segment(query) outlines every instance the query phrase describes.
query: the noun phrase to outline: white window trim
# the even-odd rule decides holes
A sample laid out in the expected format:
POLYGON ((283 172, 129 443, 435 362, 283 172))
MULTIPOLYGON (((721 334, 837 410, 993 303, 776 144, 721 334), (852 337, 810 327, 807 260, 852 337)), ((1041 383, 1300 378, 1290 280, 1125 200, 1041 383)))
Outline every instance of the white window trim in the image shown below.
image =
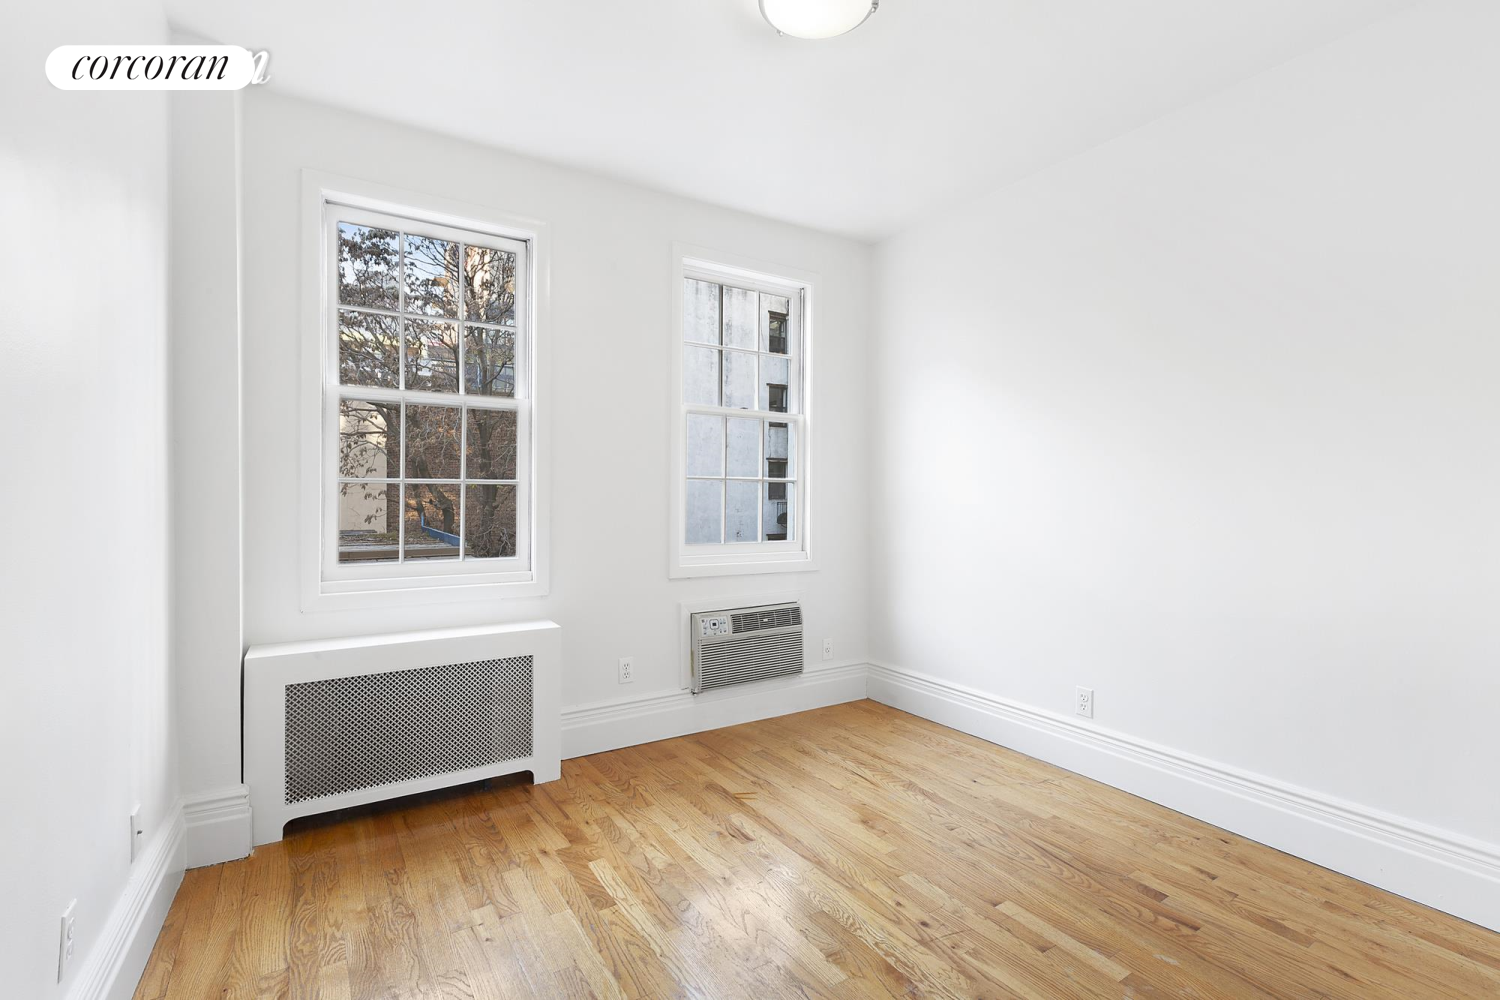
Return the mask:
MULTIPOLYGON (((772 263, 675 242, 671 247, 672 277, 672 321, 670 327, 671 376, 673 388, 669 544, 669 579, 809 571, 818 569, 813 556, 813 461, 815 429, 813 379, 816 274, 772 263), (722 283, 748 285, 801 299, 800 330, 795 331, 801 355, 800 413, 788 414, 720 408, 726 416, 755 416, 770 420, 785 417, 797 426, 794 524, 800 524, 797 541, 698 545, 686 544, 686 418, 689 408, 683 398, 683 364, 684 284, 686 277, 699 277, 722 283)), ((695 405, 694 411, 711 409, 695 405)))
POLYGON ((542 596, 548 593, 550 452, 549 311, 549 247, 546 224, 488 208, 318 171, 302 171, 302 335, 301 355, 299 571, 302 610, 306 612, 394 607, 430 603, 542 596), (362 211, 410 218, 431 227, 467 230, 529 245, 524 305, 530 304, 526 333, 531 392, 529 436, 520 444, 518 463, 530 453, 531 483, 522 506, 529 508, 529 567, 507 559, 508 568, 494 568, 493 563, 461 561, 428 567, 417 564, 387 565, 388 572, 328 573, 325 566, 325 543, 329 529, 332 438, 326 431, 325 370, 332 352, 328 323, 331 309, 325 204, 332 202, 362 211))

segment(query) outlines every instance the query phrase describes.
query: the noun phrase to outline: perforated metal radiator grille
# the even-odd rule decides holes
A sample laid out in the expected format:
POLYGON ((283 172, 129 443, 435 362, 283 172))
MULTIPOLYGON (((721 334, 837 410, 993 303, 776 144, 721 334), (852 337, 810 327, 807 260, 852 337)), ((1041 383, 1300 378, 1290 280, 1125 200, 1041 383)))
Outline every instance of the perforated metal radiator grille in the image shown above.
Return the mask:
POLYGON ((704 690, 755 680, 800 673, 803 668, 801 629, 795 631, 742 636, 730 641, 703 644, 700 648, 699 686, 704 690))
POLYGON ((291 803, 527 757, 532 754, 533 660, 529 655, 292 684, 285 687, 285 802, 291 803))

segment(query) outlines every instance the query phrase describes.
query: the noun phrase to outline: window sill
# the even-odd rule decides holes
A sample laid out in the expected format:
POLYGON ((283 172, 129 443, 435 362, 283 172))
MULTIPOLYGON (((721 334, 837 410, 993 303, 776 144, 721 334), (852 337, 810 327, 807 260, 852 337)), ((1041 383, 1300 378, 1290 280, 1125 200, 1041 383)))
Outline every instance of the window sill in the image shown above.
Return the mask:
POLYGON ((804 552, 790 552, 753 559, 732 555, 712 559, 700 557, 696 558, 679 556, 674 559, 668 573, 669 579, 678 579, 817 571, 817 564, 804 552))
POLYGON ((365 589, 353 590, 341 589, 338 582, 326 582, 304 589, 300 609, 305 613, 383 609, 444 603, 456 604, 546 597, 550 591, 545 580, 533 576, 526 579, 504 582, 471 582, 459 580, 437 584, 418 579, 391 579, 365 582, 376 585, 365 589))

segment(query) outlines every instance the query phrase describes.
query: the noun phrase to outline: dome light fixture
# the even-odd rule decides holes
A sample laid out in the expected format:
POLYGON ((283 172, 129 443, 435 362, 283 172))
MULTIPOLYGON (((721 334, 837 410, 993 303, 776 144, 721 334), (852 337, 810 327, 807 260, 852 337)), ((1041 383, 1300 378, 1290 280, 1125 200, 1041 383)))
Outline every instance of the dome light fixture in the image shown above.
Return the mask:
POLYGON ((847 33, 865 22, 878 8, 880 0, 759 0, 760 10, 766 21, 781 34, 809 40, 826 39, 847 33))

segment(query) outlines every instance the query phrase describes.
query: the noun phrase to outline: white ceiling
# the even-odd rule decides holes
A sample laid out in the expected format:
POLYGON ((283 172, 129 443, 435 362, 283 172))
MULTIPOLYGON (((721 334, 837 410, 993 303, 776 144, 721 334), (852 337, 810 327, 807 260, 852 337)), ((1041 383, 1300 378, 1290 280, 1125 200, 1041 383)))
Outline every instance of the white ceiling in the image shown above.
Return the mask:
POLYGON ((1411 4, 1409 0, 884 0, 876 16, 852 34, 819 43, 780 38, 759 18, 756 0, 451 0, 444 2, 261 0, 166 0, 173 24, 223 42, 270 50, 275 89, 752 212, 869 240, 891 235, 933 210, 1017 179, 1411 4))

